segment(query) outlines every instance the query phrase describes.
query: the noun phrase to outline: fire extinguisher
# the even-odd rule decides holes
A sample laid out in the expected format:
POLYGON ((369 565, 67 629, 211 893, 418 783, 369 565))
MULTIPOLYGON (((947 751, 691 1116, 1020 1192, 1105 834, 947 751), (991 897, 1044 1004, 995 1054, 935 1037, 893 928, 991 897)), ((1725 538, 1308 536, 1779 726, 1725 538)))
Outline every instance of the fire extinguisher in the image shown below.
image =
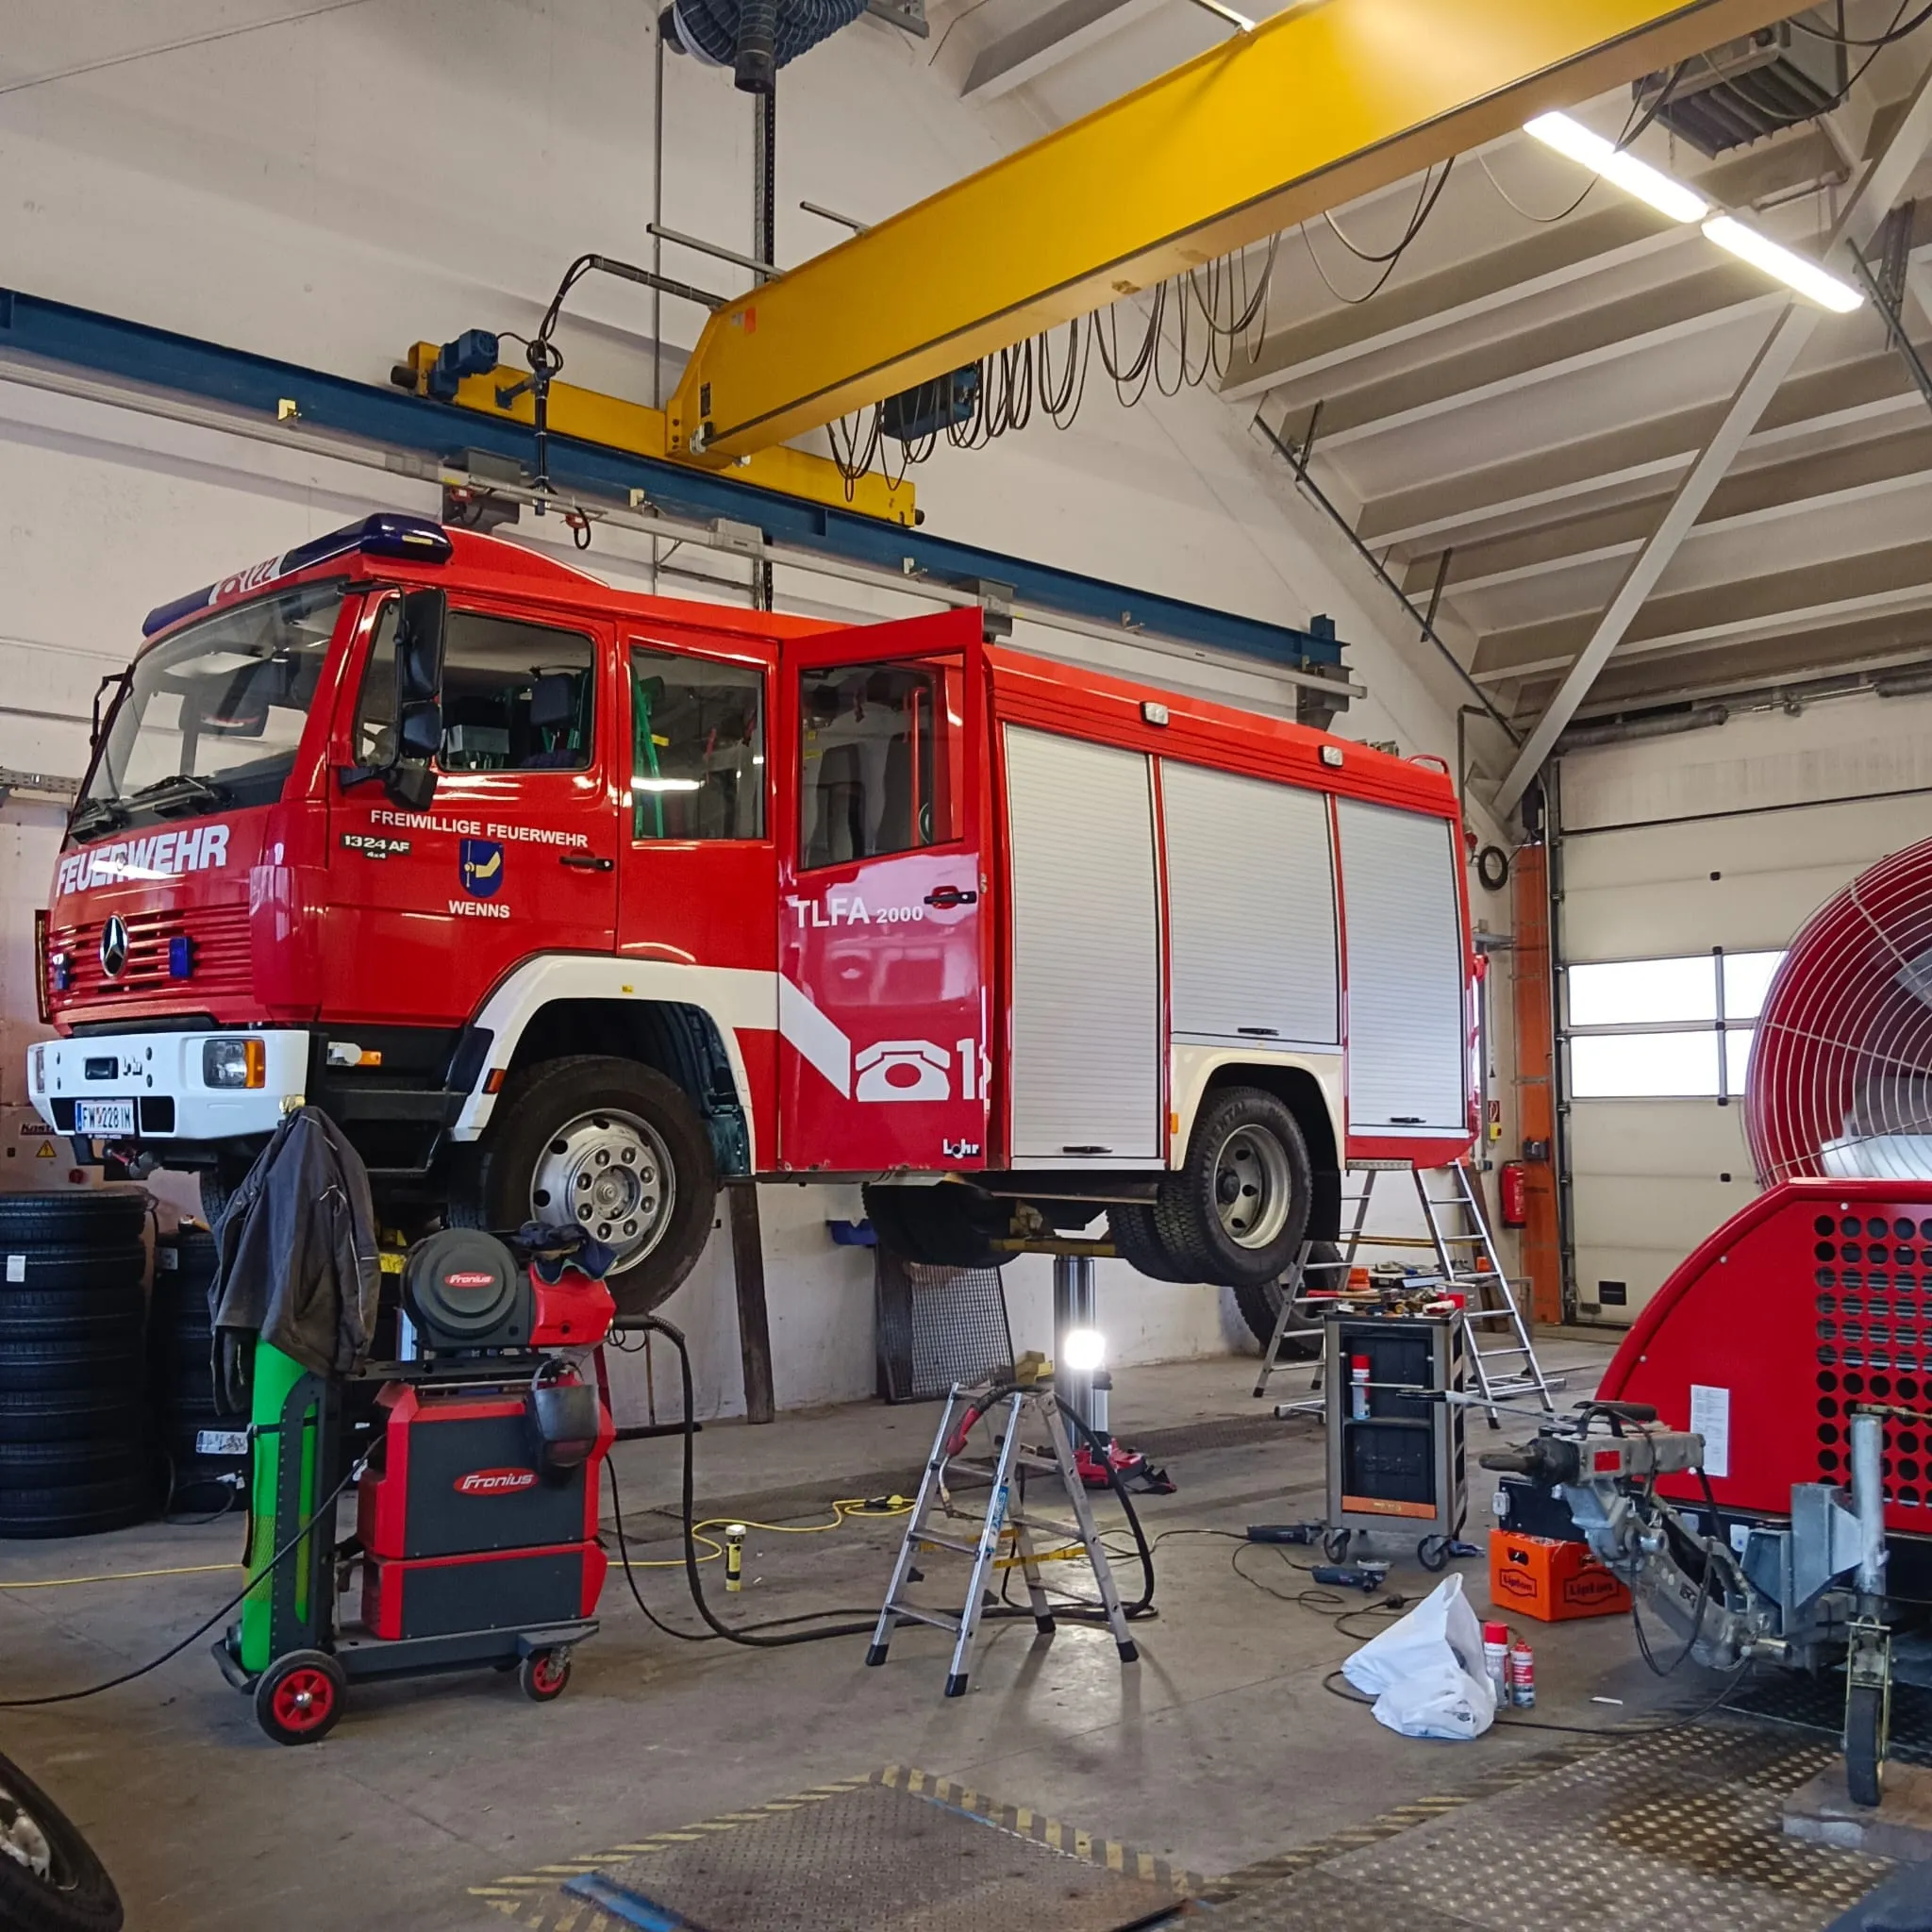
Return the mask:
POLYGON ((1503 1225, 1509 1228, 1523 1228, 1527 1223, 1527 1165, 1519 1159, 1502 1163, 1499 1178, 1501 1216, 1503 1225))

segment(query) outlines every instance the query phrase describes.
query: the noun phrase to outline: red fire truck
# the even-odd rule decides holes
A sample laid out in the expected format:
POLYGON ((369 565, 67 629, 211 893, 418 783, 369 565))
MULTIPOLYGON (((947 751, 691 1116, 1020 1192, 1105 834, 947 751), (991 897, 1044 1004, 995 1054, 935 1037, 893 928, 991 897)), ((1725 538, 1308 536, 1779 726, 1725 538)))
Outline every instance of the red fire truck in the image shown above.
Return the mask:
POLYGON ((616 1250, 619 1306, 641 1311, 684 1278, 708 1235, 720 1179, 749 1175, 859 1179, 879 1237, 909 1257, 947 1266, 998 1263, 1017 1241, 1108 1219, 1121 1252, 1155 1277, 1254 1285, 1278 1275, 1306 1231, 1332 1236, 1346 1158, 1451 1160, 1471 1141, 1470 958, 1457 797, 1442 768, 987 643, 977 608, 855 628, 628 594, 508 541, 382 513, 158 608, 108 707, 55 876, 40 970, 58 1037, 30 1049, 31 1096, 56 1130, 132 1163, 196 1169, 212 1208, 290 1108, 325 1107, 364 1154, 385 1215, 401 1226, 576 1222, 616 1250))

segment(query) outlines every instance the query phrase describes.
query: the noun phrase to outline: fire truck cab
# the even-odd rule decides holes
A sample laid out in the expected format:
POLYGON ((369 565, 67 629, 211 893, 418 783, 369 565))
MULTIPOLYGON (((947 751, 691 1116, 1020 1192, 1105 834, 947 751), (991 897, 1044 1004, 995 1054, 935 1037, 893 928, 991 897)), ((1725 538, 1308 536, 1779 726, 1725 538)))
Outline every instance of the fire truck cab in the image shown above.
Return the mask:
POLYGON ((1346 1159, 1453 1160, 1471 1141, 1470 958, 1457 804, 1447 772, 1293 725, 990 645, 976 608, 857 628, 634 595, 508 541, 384 513, 158 608, 107 708, 55 875, 39 970, 57 1037, 30 1049, 31 1097, 57 1131, 131 1162, 199 1169, 212 1208, 291 1108, 325 1108, 364 1154, 384 1216, 405 1226, 575 1221, 617 1250, 620 1308, 646 1309, 684 1279, 708 1235, 718 1182, 747 1175, 861 1179, 879 1237, 916 1261, 997 1265, 1028 1239, 1108 1217, 1120 1251, 1156 1277, 1254 1284, 1278 1275, 1305 1236, 1333 1237, 1346 1159))

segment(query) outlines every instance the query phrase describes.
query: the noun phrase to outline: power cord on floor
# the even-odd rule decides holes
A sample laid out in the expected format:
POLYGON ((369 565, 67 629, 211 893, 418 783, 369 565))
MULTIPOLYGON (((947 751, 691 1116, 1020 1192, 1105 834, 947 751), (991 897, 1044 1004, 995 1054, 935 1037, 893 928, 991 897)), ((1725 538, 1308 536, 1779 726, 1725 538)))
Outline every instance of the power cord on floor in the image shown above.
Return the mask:
POLYGON ((174 1658, 215 1625, 221 1618, 238 1607, 258 1584, 273 1573, 277 1564, 313 1532, 316 1519, 360 1475, 367 1463, 366 1457, 352 1466, 340 1482, 311 1509, 308 1520, 245 1581, 241 1590, 180 1641, 142 1665, 100 1683, 79 1690, 28 1698, 0 1700, 0 1709, 28 1708, 62 1704, 88 1698, 139 1679, 174 1658))
MULTIPOLYGON (((680 1515, 684 1540, 683 1565, 691 1600, 708 1631, 691 1633, 669 1624, 649 1608, 638 1589, 625 1533, 617 1477, 608 1456, 605 1463, 610 1484, 621 1565, 636 1605, 656 1628, 682 1641, 699 1642, 721 1640, 758 1648, 776 1648, 875 1632, 877 1614, 863 1610, 833 1608, 737 1625, 727 1624, 711 1609, 704 1591, 696 1546, 701 1526, 695 1518, 694 1487, 695 1391, 688 1343, 681 1330, 662 1318, 651 1314, 634 1325, 664 1335, 678 1356, 684 1415, 680 1515), (792 1626, 841 1617, 865 1620, 834 1624, 823 1628, 800 1629, 792 1626)), ((1061 1412, 1096 1452, 1125 1513, 1142 1572, 1141 1594, 1124 1609, 1129 1618, 1152 1617, 1155 1574, 1151 1549, 1129 1494, 1107 1453, 1108 1445, 1077 1416, 1063 1408, 1061 1412)), ((1054 1613, 1076 1621, 1105 1619, 1105 1607, 1077 1598, 1054 1613)), ((835 1524, 810 1526, 812 1530, 833 1529, 862 1504, 835 1504, 835 1524)), ((986 1613, 991 1618, 1031 1616, 1031 1611, 996 1606, 986 1613)))

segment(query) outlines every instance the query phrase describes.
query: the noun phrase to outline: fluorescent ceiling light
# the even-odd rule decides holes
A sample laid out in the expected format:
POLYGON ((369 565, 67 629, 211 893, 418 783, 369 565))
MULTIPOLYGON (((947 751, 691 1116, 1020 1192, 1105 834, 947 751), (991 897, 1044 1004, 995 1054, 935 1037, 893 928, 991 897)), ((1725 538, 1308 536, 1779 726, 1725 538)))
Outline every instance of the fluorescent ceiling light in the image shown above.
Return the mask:
POLYGON ((1825 271, 1814 261, 1788 248, 1728 215, 1718 215, 1704 223, 1703 232, 1712 242, 1786 284, 1809 300, 1835 313, 1849 313, 1861 307, 1865 298, 1860 291, 1825 271))
POLYGON ((1702 221, 1710 211, 1710 204, 1690 189, 1565 114, 1554 112, 1539 116, 1526 124, 1524 131, 1567 158, 1594 172, 1673 220, 1686 223, 1702 221))
POLYGON ((633 788, 648 794, 693 792, 702 789, 703 780, 693 778, 673 777, 633 777, 633 788))

